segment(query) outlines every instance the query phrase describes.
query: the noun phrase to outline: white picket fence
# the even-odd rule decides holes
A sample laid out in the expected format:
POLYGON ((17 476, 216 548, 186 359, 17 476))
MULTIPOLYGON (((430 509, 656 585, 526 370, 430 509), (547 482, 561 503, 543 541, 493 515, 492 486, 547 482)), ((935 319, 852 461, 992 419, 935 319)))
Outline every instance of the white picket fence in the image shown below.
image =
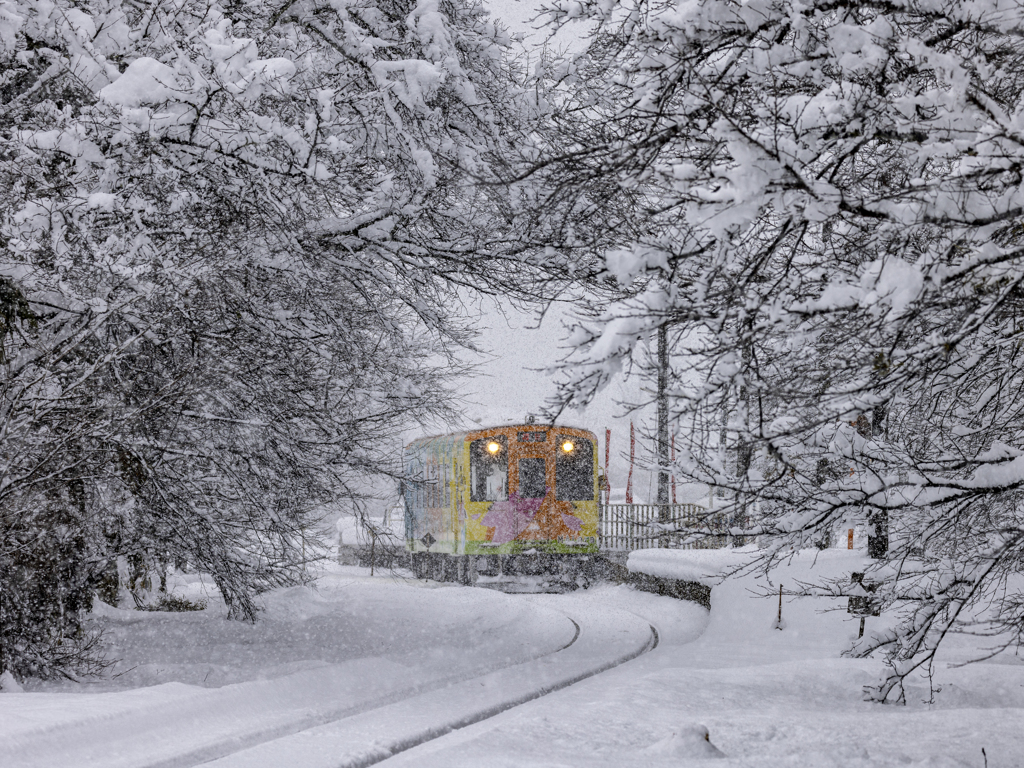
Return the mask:
POLYGON ((604 549, 629 551, 646 548, 712 549, 726 546, 730 538, 729 533, 730 523, 726 515, 713 511, 709 512, 705 507, 695 504, 602 504, 599 509, 600 548, 604 549))

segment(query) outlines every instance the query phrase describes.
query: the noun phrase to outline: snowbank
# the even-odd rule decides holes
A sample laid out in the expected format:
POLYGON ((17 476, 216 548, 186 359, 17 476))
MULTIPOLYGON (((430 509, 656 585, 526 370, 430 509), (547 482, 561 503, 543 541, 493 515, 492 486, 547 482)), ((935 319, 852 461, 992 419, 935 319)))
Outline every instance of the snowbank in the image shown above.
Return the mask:
POLYGON ((708 728, 701 724, 686 724, 665 738, 642 750, 643 755, 683 759, 695 759, 722 758, 726 755, 711 743, 708 728))
POLYGON ((756 548, 745 547, 734 549, 680 550, 672 549, 644 549, 631 552, 627 561, 627 567, 630 572, 641 573, 664 578, 695 582, 711 587, 720 583, 727 574, 755 561, 760 553, 756 548))
MULTIPOLYGON (((843 597, 806 597, 797 595, 812 585, 834 580, 848 581, 852 572, 864 570, 869 560, 862 551, 833 549, 823 550, 811 549, 794 552, 780 559, 766 575, 757 560, 766 553, 752 546, 742 548, 714 550, 679 550, 661 549, 639 550, 631 554, 627 565, 631 572, 698 583, 711 587, 709 623, 703 635, 694 645, 714 649, 743 646, 741 655, 748 658, 762 656, 764 661, 773 660, 839 657, 857 637, 859 619, 847 613, 847 599, 843 597), (777 626, 780 611, 779 588, 783 591, 781 603, 782 632, 777 626)), ((892 616, 868 619, 868 631, 877 631, 891 626, 892 616)))

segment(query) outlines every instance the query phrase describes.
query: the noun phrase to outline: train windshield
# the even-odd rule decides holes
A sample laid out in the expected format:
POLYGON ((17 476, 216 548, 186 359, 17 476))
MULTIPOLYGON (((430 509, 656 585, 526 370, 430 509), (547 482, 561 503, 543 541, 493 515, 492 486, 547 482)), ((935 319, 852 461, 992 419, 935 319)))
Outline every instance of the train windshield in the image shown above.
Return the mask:
POLYGON ((507 499, 508 458, 507 440, 505 436, 498 436, 473 441, 470 446, 470 501, 502 501, 507 499))
POLYGON ((518 494, 522 498, 542 498, 546 495, 545 458, 521 458, 519 462, 518 494))
POLYGON ((556 496, 557 500, 589 501, 594 499, 593 460, 593 445, 589 440, 567 435, 559 435, 556 451, 556 496))

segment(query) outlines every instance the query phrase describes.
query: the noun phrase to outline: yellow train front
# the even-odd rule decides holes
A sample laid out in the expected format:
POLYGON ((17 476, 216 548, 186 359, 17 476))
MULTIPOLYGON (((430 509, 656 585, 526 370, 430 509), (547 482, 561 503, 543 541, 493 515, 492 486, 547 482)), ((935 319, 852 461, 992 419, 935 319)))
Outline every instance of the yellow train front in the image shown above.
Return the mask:
POLYGON ((419 439, 405 447, 405 543, 412 555, 413 570, 421 577, 460 582, 561 588, 585 585, 593 576, 593 556, 598 550, 597 442, 592 432, 570 427, 527 424, 492 428, 419 439))

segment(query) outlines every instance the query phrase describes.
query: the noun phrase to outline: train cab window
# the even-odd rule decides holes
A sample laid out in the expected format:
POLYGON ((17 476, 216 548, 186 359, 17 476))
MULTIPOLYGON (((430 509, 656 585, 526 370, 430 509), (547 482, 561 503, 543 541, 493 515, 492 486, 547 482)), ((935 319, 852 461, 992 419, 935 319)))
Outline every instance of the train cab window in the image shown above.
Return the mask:
POLYGON ((561 500, 588 501, 594 499, 593 458, 593 445, 589 440, 567 435, 560 435, 556 446, 556 499, 561 500))
POLYGON ((502 501, 507 499, 508 455, 507 438, 502 435, 473 441, 470 445, 470 501, 502 501))
POLYGON ((519 470, 518 493, 520 498, 543 498, 546 494, 545 458, 521 458, 519 462, 519 470))

